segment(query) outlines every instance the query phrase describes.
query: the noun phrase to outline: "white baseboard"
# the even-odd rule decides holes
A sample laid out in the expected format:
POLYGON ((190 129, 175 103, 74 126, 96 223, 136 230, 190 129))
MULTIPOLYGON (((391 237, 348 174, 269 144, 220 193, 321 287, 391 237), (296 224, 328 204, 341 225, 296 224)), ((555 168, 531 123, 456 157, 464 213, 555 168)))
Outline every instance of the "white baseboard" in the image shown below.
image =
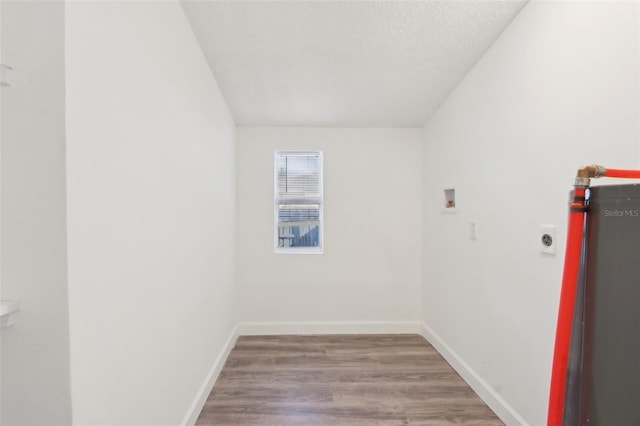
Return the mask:
POLYGON ((529 424, 478 374, 450 347, 431 329, 426 324, 422 323, 420 333, 446 360, 480 397, 496 414, 506 425, 521 425, 526 426, 529 424))
POLYGON ((238 335, 301 335, 324 334, 421 334, 421 323, 418 321, 351 321, 349 322, 244 322, 239 324, 238 329, 238 335))
POLYGON ((234 346, 238 336, 238 326, 236 325, 231 334, 225 343, 222 350, 218 356, 197 393, 195 398, 184 417, 181 423, 181 426, 191 426, 195 424, 200 413, 205 404, 208 397, 211 392, 216 381, 226 361, 229 354, 234 346))

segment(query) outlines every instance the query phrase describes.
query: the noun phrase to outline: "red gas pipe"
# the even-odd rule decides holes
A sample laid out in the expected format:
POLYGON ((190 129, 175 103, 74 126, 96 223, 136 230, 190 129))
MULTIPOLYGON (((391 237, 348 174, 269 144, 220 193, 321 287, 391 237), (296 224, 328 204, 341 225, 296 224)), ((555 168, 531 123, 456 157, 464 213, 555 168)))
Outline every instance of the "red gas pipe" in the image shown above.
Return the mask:
POLYGON ((558 426, 562 425, 564 409, 571 335, 579 275, 586 205, 585 196, 586 188, 575 188, 573 200, 570 204, 570 212, 565 260, 556 333, 548 416, 548 426, 558 426))
POLYGON ((612 169, 606 169, 604 177, 619 178, 627 178, 640 179, 640 170, 632 170, 612 169))

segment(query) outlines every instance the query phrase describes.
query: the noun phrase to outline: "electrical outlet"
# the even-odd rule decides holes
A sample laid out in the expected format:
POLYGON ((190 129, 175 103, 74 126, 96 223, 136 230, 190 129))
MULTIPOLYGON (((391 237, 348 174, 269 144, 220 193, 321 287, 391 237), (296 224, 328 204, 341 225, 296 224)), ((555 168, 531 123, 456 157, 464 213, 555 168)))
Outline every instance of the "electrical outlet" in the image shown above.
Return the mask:
POLYGON ((551 225, 542 225, 540 228, 539 240, 540 250, 542 253, 549 254, 556 254, 556 247, 557 243, 556 238, 556 227, 551 225))

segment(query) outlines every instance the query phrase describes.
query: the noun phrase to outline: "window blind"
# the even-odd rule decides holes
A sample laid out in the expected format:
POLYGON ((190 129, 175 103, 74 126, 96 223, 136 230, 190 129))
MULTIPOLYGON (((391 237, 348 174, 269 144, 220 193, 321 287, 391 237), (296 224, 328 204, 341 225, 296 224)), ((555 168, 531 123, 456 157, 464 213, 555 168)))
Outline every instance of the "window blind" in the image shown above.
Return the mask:
POLYGON ((276 247, 281 249, 313 247, 321 249, 322 199, 322 153, 313 151, 307 152, 292 152, 277 152, 275 158, 275 195, 277 228, 276 229, 276 247))
POLYGON ((292 153, 281 153, 276 157, 277 179, 277 196, 281 199, 305 199, 312 198, 319 199, 321 196, 321 160, 319 154, 292 153))

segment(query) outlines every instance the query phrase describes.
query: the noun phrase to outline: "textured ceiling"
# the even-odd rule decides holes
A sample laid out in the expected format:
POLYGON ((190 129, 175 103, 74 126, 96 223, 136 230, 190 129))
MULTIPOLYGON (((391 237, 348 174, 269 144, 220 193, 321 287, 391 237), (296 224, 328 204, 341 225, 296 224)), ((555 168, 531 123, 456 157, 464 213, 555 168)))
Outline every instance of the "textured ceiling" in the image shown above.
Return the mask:
POLYGON ((522 8, 526 2, 513 0, 437 1, 222 1, 181 0, 183 8, 238 125, 243 126, 394 126, 421 127, 440 104, 522 8))

